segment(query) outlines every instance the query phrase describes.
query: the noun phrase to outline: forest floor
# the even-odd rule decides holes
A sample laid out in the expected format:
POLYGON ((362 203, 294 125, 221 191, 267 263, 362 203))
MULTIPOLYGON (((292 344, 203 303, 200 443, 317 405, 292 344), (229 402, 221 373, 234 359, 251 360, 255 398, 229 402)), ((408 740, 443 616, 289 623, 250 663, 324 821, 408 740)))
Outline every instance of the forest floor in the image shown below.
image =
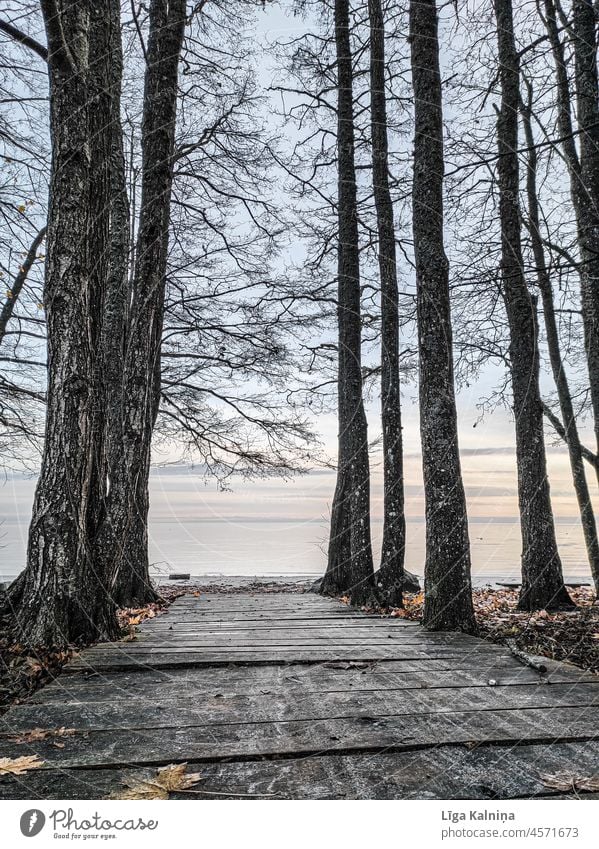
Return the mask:
MULTIPOLYGON (((493 643, 515 645, 525 653, 571 663, 599 675, 599 605, 594 604, 595 594, 588 588, 575 588, 571 593, 578 607, 572 612, 548 613, 544 611, 530 613, 517 610, 518 593, 514 590, 485 588, 474 590, 474 604, 481 637, 493 643)), ((74 651, 31 652, 27 647, 9 641, 0 622, 0 715, 12 705, 24 701, 48 682, 74 655, 74 651)), ((162 602, 141 608, 120 609, 118 613, 124 636, 143 621, 166 612, 174 600, 184 595, 265 593, 304 593, 310 582, 294 582, 249 580, 236 586, 212 581, 159 586, 162 602)), ((405 608, 391 610, 388 615, 415 621, 422 619, 423 593, 405 595, 405 608)))

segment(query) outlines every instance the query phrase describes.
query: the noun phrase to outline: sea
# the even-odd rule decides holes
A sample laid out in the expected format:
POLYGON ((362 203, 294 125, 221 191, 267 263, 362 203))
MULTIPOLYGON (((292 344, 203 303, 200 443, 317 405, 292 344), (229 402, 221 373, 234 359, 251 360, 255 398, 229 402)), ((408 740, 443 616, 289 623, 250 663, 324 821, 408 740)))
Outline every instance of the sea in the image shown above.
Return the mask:
MULTIPOLYGON (((153 470, 151 479, 150 550, 153 577, 166 580, 171 572, 189 572, 192 578, 224 576, 318 577, 325 569, 330 502, 335 475, 327 469, 289 481, 274 479, 237 482, 232 489, 219 487, 192 468, 168 467, 153 470)), ((470 517, 470 530, 473 583, 477 585, 519 581, 521 543, 518 517, 508 512, 514 503, 511 490, 485 501, 478 490, 469 494, 473 505, 470 517), (481 507, 490 514, 481 516, 481 507)), ((35 483, 33 478, 17 475, 6 478, 0 486, 0 583, 13 580, 24 566, 28 525, 35 483)), ((556 516, 556 529, 565 576, 569 581, 586 582, 591 580, 579 522, 575 515, 556 516)), ((425 536, 421 487, 417 484, 406 487, 407 525, 406 568, 418 575, 423 575, 425 536)), ((382 528, 380 487, 376 479, 373 488, 372 544, 376 562, 380 549, 382 528)))

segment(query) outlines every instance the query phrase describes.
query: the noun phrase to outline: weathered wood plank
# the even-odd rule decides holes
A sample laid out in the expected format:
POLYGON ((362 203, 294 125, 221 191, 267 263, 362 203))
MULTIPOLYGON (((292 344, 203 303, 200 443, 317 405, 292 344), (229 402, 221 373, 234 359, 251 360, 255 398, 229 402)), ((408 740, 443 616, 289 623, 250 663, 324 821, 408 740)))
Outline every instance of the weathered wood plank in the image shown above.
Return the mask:
MULTIPOLYGON (((469 751, 464 745, 397 753, 380 752, 375 755, 326 755, 284 760, 219 763, 189 763, 189 770, 202 772, 202 781, 193 789, 199 792, 175 794, 173 798, 181 799, 261 797, 279 799, 510 799, 550 797, 554 794, 540 781, 540 774, 569 771, 575 763, 580 775, 594 775, 599 769, 599 742, 481 747, 469 751)), ((118 792, 124 782, 154 776, 154 768, 114 769, 44 770, 0 780, 0 799, 102 799, 118 792)), ((581 798, 594 798, 594 794, 582 794, 581 798)), ((562 798, 564 794, 555 794, 553 798, 562 798)))
POLYGON ((60 775, 62 798, 95 798, 109 794, 133 766, 150 768, 176 761, 201 762, 205 795, 269 795, 285 798, 504 798, 552 795, 538 780, 538 771, 598 770, 599 678, 548 660, 545 676, 519 663, 504 648, 459 634, 431 634, 407 620, 363 614, 336 601, 311 595, 203 595, 178 598, 167 614, 143 623, 135 641, 95 646, 82 653, 52 685, 4 716, 0 738, 0 758, 35 753, 45 761, 42 771, 0 782, 0 796, 7 798, 52 798, 60 775), (16 742, 14 737, 36 728, 76 728, 75 734, 61 737, 59 749, 51 736, 32 742, 16 742))
POLYGON ((397 750, 461 743, 490 743, 595 740, 599 721, 599 708, 587 706, 550 709, 490 710, 378 717, 333 717, 297 721, 226 724, 214 723, 176 728, 109 730, 82 732, 64 738, 65 747, 59 750, 47 739, 28 744, 0 743, 0 758, 27 754, 36 754, 45 762, 45 768, 59 767, 122 766, 193 760, 213 760, 306 755, 316 753, 397 750))
POLYGON ((65 669, 66 673, 88 669, 101 672, 142 668, 178 668, 190 666, 210 666, 235 664, 289 664, 301 662, 316 663, 331 661, 353 661, 402 660, 416 664, 429 660, 443 660, 452 666, 454 661, 473 667, 492 658, 502 656, 492 652, 481 652, 477 655, 450 649, 431 650, 427 652, 389 647, 356 648, 351 647, 324 647, 320 649, 280 649, 274 648, 259 650, 253 649, 193 650, 187 651, 117 650, 100 653, 88 653, 72 661, 65 669))
POLYGON ((411 690, 379 690, 307 692, 299 690, 291 700, 285 691, 225 696, 219 693, 204 696, 178 697, 172 701, 157 701, 151 697, 132 708, 130 703, 122 701, 64 705, 24 705, 15 707, 8 716, 0 717, 0 744, 11 743, 7 736, 38 728, 73 728, 83 730, 178 728, 211 723, 249 723, 318 720, 334 717, 374 719, 380 717, 495 710, 505 711, 546 707, 551 709, 595 707, 599 706, 599 684, 560 684, 550 688, 537 685, 515 685, 508 688, 494 686, 411 690))
POLYGON ((247 694, 264 689, 271 691, 295 691, 356 690, 381 688, 396 689, 477 686, 488 687, 491 680, 502 686, 529 683, 541 684, 585 682, 599 682, 597 677, 563 668, 547 675, 541 675, 535 670, 514 663, 512 658, 502 657, 489 664, 479 664, 474 668, 462 668, 458 662, 448 670, 444 661, 429 661, 416 664, 391 661, 382 661, 351 668, 344 662, 337 668, 320 664, 279 666, 229 667, 224 675, 221 668, 129 671, 103 674, 94 672, 62 675, 31 698, 30 703, 44 703, 69 700, 90 701, 125 699, 142 699, 183 696, 190 692, 199 693, 247 694))

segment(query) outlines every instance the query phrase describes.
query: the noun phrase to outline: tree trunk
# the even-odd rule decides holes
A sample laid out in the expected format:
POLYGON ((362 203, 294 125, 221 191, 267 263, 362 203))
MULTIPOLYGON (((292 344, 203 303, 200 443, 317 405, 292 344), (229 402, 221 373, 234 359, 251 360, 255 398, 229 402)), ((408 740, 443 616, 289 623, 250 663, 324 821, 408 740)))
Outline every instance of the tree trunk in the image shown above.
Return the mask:
POLYGON ((413 190, 413 230, 415 247, 419 352, 419 370, 420 426, 422 445, 426 519, 425 601, 423 623, 431 630, 461 630, 472 633, 476 630, 471 590, 469 537, 465 496, 460 467, 453 369, 452 333, 447 259, 445 255, 443 233, 443 184, 444 164, 441 81, 440 77, 437 14, 435 0, 410 0, 410 30, 412 77, 415 106, 415 134, 413 190))
POLYGON ((557 0, 544 0, 546 27, 553 54, 556 73, 556 97, 558 109, 558 127, 562 149, 569 174, 571 195, 576 219, 580 259, 579 270, 583 326, 596 445, 595 451, 599 454, 599 102, 596 58, 597 46, 593 3, 588 0, 573 0, 573 21, 569 31, 575 59, 575 85, 580 156, 577 151, 572 120, 572 108, 565 52, 560 37, 557 16, 563 13, 557 0))
POLYGON ((591 403, 593 412, 597 454, 599 451, 599 91, 597 67, 597 44, 595 6, 592 0, 573 0, 573 25, 572 29, 575 64, 575 81, 580 157, 580 179, 579 204, 582 208, 578 220, 581 264, 581 295, 585 348, 588 366, 591 403))
POLYGON ((381 564, 376 576, 381 602, 389 606, 401 607, 406 537, 404 505, 403 458, 399 364, 399 309, 393 205, 389 185, 387 114, 385 87, 385 37, 384 20, 381 0, 369 0, 372 169, 373 191, 377 218, 378 240, 378 255, 381 295, 381 382, 384 492, 383 509, 383 532, 381 564))
MULTIPOLYGON (((96 69, 89 69, 91 4, 87 0, 47 1, 42 3, 49 48, 50 112, 52 152, 44 297, 47 321, 48 353, 48 399, 44 449, 30 527, 26 570, 11 587, 8 601, 17 608, 16 622, 22 638, 30 644, 62 646, 116 635, 117 625, 105 575, 95 570, 91 541, 96 528, 97 444, 101 415, 96 394, 95 354, 102 317, 98 309, 103 281, 92 269, 97 258, 92 253, 100 243, 95 234, 91 198, 105 190, 103 182, 93 185, 98 178, 90 129, 92 125, 90 93, 96 69)), ((98 209, 104 199, 95 196, 94 209, 98 209)))
POLYGON ((103 15, 103 32, 97 43, 109 60, 104 81, 104 94, 106 105, 104 128, 105 140, 105 161, 109 183, 108 224, 105 251, 105 295, 103 305, 103 321, 98 350, 100 394, 104 415, 104 486, 98 494, 100 500, 98 532, 95 541, 95 558, 99 568, 111 575, 111 582, 115 581, 122 558, 124 527, 121 521, 124 511, 120 509, 120 503, 126 496, 123 448, 124 354, 128 320, 130 294, 129 290, 130 218, 121 116, 121 97, 123 62, 119 0, 109 0, 109 16, 103 15))
POLYGON ((501 104, 497 122, 499 202, 502 253, 501 266, 503 292, 510 332, 509 351, 516 435, 519 504, 522 539, 522 586, 519 601, 520 609, 533 610, 542 608, 553 609, 573 605, 564 586, 561 562, 557 547, 546 467, 543 425, 543 413, 539 387, 539 356, 535 305, 528 291, 524 275, 520 232, 518 140, 519 78, 519 57, 515 46, 511 0, 494 0, 497 28, 501 104))
POLYGON ((348 594, 353 604, 365 604, 375 595, 370 530, 370 484, 367 427, 362 391, 361 354, 361 304, 354 138, 352 55, 350 43, 348 0, 335 0, 335 38, 337 55, 338 105, 337 113, 338 189, 338 418, 339 429, 337 481, 332 509, 327 571, 323 579, 322 592, 326 594, 348 594))
POLYGON ((573 404, 567 377, 562 361, 558 328, 555 312, 552 284, 546 262, 540 227, 539 206, 537 192, 537 154, 531 120, 532 114, 533 92, 530 86, 528 103, 520 102, 528 154, 527 175, 528 225, 536 268, 538 286, 541 294, 547 342, 553 377, 556 385, 572 473, 573 482, 578 504, 588 558, 596 589, 599 590, 599 545, 595 518, 585 472, 582 448, 577 428, 573 404))
POLYGON ((150 581, 147 538, 148 490, 152 434, 158 411, 160 397, 161 343, 163 321, 178 84, 178 68, 186 20, 186 0, 152 0, 150 7, 150 29, 147 50, 142 131, 142 184, 140 216, 135 257, 129 324, 124 358, 123 425, 123 456, 121 473, 113 483, 111 522, 120 534, 118 571, 113 595, 121 605, 141 604, 157 598, 150 581))

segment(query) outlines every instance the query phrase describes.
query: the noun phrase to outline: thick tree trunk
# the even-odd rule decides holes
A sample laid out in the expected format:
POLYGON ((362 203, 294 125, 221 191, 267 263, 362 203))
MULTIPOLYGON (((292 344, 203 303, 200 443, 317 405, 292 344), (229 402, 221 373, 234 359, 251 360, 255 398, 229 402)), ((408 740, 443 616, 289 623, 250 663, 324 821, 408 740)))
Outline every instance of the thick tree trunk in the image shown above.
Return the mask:
POLYGON ((124 511, 120 509, 122 501, 126 500, 126 479, 123 473, 124 465, 123 444, 124 360, 130 296, 129 288, 130 218, 121 117, 121 95, 123 63, 119 0, 109 0, 109 14, 102 13, 103 29, 96 49, 108 57, 103 94, 106 103, 104 128, 104 159, 109 185, 108 223, 105 247, 105 293, 103 305, 103 321, 98 353, 99 392, 104 413, 104 428, 103 435, 104 487, 99 493, 99 525, 95 543, 95 558, 99 568, 111 575, 112 582, 116 579, 122 558, 125 528, 121 521, 124 511))
POLYGON ((150 7, 150 28, 147 51, 142 132, 142 191, 129 324, 124 360, 123 425, 123 453, 122 472, 113 483, 112 525, 119 530, 120 541, 116 548, 120 558, 113 596, 123 605, 147 602, 156 597, 150 581, 147 539, 148 487, 152 435, 160 400, 161 343, 163 321, 178 84, 178 68, 186 20, 186 0, 152 0, 150 7))
MULTIPOLYGON (((42 2, 49 48, 50 110, 52 153, 44 298, 47 321, 48 353, 48 400, 44 449, 30 527, 26 570, 10 589, 9 602, 17 607, 16 623, 22 638, 31 644, 62 645, 113 636, 118 630, 105 576, 95 569, 91 541, 96 528, 97 442, 101 418, 96 392, 95 356, 101 320, 99 309, 103 281, 93 270, 96 258, 91 252, 101 243, 95 237, 91 203, 94 192, 103 193, 104 183, 93 184, 98 178, 90 129, 92 125, 90 91, 94 86, 90 64, 90 3, 86 0, 47 2, 42 2)), ((103 201, 96 197, 96 210, 103 201)))
POLYGON ((543 413, 539 387, 539 356, 535 305, 528 291, 524 275, 520 231, 518 141, 519 79, 519 57, 515 46, 511 0, 493 0, 497 22, 498 54, 500 69, 501 103, 497 124, 499 203, 502 253, 501 266, 503 292, 510 332, 509 352, 516 433, 519 505, 522 537, 522 587, 518 604, 521 609, 533 610, 543 608, 550 609, 573 605, 564 586, 561 562, 557 547, 547 474, 543 427, 543 413))
POLYGON ((528 225, 536 268, 538 286, 541 294, 548 350, 553 375, 557 390, 564 430, 564 436, 568 449, 574 487, 578 504, 588 558, 596 589, 599 590, 599 546, 596 523, 585 472, 582 447, 579 436, 568 380, 563 364, 550 275, 547 267, 540 227, 539 205, 537 191, 537 155, 531 120, 533 96, 530 88, 528 103, 521 102, 521 107, 528 157, 526 182, 528 206, 528 225))
POLYGON ((452 333, 447 259, 445 254, 443 232, 443 184, 444 164, 441 81, 440 77, 437 12, 435 0, 410 0, 410 30, 412 77, 415 105, 415 128, 413 198, 413 227, 416 267, 418 333, 419 340, 420 415, 426 514, 426 545, 424 625, 430 629, 461 630, 472 633, 476 628, 471 589, 469 536, 465 496, 461 473, 458 440, 453 368, 452 333))
POLYGON ((389 185, 387 114, 385 87, 385 37, 384 20, 381 0, 369 0, 372 168, 373 190, 377 218, 378 240, 378 255, 381 295, 381 382, 384 492, 383 509, 383 532, 381 565, 375 576, 382 603, 392 606, 403 606, 402 592, 406 536, 404 504, 403 457, 399 362, 399 309, 393 205, 389 185))
POLYGON ((333 501, 327 569, 321 591, 326 594, 348 594, 353 604, 363 604, 371 600, 375 595, 370 530, 370 482, 366 415, 363 404, 361 362, 361 305, 354 139, 352 55, 350 44, 348 0, 335 0, 335 36, 337 56, 338 100, 337 150, 338 154, 338 415, 339 430, 337 483, 333 501))

